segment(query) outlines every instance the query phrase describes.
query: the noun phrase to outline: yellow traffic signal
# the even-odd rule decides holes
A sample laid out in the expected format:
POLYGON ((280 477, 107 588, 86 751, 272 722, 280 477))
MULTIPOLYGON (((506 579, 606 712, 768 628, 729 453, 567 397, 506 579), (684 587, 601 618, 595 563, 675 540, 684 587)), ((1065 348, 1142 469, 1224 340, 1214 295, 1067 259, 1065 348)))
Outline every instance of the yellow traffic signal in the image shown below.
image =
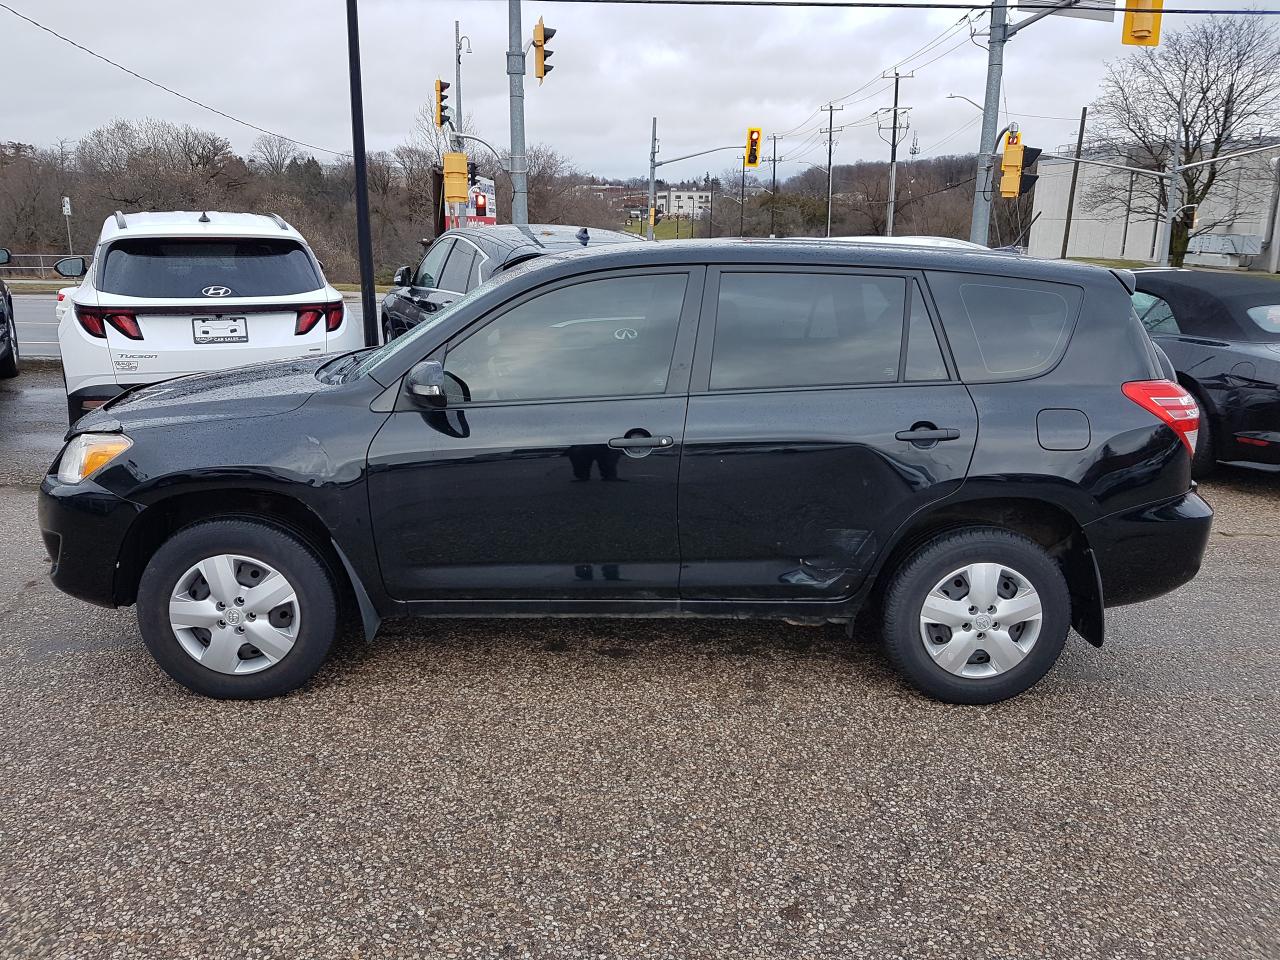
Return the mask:
POLYGON ((541 83, 547 73, 554 68, 546 62, 553 52, 545 47, 546 42, 554 37, 556 29, 544 26, 543 18, 539 17, 533 31, 533 42, 535 50, 535 75, 541 83))
POLYGON ((761 128, 748 128, 745 150, 744 163, 745 167, 759 167, 761 156, 760 150, 762 135, 761 128))
POLYGON ((1127 11, 1124 16, 1122 34, 1122 43, 1126 45, 1157 46, 1159 42, 1163 0, 1128 0, 1126 6, 1141 9, 1127 11))
POLYGON ((434 84, 435 99, 434 106, 434 123, 437 128, 442 128, 447 124, 451 123, 451 118, 449 110, 445 104, 447 97, 446 91, 451 85, 438 77, 434 84))
POLYGON ((443 154, 443 164, 444 198, 447 203, 466 203, 469 198, 469 190, 467 172, 467 158, 465 153, 457 152, 448 152, 443 154))
POLYGON ((1024 172, 1026 168, 1033 166, 1043 151, 1039 148, 1023 146, 1020 132, 1011 132, 1006 135, 1001 165, 1000 196, 1006 198, 1014 198, 1029 192, 1039 175, 1024 172))

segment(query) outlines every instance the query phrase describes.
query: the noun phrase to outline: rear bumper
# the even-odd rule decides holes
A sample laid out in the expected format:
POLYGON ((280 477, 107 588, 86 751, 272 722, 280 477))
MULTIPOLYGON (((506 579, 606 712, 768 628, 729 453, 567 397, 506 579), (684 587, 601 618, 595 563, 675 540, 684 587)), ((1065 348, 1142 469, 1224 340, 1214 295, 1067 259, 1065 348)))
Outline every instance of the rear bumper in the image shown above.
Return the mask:
POLYGON ((40 489, 38 504, 38 521, 44 544, 51 560, 51 577, 55 585, 65 593, 94 604, 115 607, 115 577, 118 559, 128 530, 142 508, 107 491, 90 481, 74 485, 60 484, 55 476, 45 476, 40 489))
POLYGON ((1105 606, 1115 606, 1147 600, 1171 592, 1194 578, 1200 568, 1210 532, 1213 512, 1209 505, 1193 491, 1180 497, 1102 518, 1085 525, 1084 531, 1095 554, 1101 577, 1105 606))

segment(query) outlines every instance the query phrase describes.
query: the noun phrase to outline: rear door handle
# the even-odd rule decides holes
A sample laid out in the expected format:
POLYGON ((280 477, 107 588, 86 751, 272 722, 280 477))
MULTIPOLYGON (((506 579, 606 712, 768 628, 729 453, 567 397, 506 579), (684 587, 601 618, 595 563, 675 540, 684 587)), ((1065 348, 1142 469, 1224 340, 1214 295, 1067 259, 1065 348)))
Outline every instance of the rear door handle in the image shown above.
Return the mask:
POLYGON ((613 438, 608 441, 608 447, 616 449, 650 449, 671 447, 674 443, 674 438, 670 436, 626 436, 617 438, 613 438))
POLYGON ((906 441, 916 443, 954 440, 960 438, 960 430, 953 428, 919 428, 910 430, 897 432, 894 437, 900 441, 906 441))

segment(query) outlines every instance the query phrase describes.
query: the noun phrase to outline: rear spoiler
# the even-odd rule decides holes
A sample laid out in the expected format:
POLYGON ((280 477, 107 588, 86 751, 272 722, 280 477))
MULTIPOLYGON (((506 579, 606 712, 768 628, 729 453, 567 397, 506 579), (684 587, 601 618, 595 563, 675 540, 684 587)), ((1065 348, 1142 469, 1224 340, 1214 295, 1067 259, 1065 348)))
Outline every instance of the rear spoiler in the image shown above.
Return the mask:
POLYGON ((1131 270, 1125 269, 1119 269, 1111 268, 1110 273, 1117 278, 1126 290, 1128 294, 1132 295, 1136 290, 1136 276, 1131 270))

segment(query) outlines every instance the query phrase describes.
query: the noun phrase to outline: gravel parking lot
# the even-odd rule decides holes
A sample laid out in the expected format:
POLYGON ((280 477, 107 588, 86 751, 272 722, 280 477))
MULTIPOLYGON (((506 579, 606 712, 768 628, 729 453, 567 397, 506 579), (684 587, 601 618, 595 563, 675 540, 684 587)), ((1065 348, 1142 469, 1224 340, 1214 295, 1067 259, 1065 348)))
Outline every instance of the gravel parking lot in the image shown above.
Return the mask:
POLYGON ((1172 597, 1111 612, 1107 647, 1098 652, 1074 636, 1051 677, 1019 700, 990 707, 953 707, 925 701, 897 680, 875 643, 824 629, 717 621, 453 621, 389 625, 373 645, 348 641, 313 685, 277 702, 223 703, 197 698, 168 681, 141 646, 132 612, 92 609, 53 590, 34 519, 36 483, 65 430, 59 371, 46 365, 0 388, 0 749, 0 955, 8 957, 709 958, 713 957, 1224 958, 1280 956, 1280 759, 1280 646, 1280 476, 1229 469, 1203 489, 1219 515, 1202 576, 1172 597))

